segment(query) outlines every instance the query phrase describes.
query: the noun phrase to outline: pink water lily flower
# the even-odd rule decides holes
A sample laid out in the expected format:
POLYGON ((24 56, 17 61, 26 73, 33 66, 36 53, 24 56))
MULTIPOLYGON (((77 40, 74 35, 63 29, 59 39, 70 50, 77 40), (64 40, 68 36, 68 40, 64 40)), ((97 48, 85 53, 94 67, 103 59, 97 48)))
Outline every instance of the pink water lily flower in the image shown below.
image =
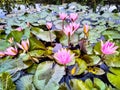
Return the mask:
POLYGON ((16 47, 10 47, 6 49, 5 54, 8 55, 13 56, 17 55, 18 51, 16 47))
POLYGON ((52 23, 51 22, 47 22, 46 25, 47 29, 49 29, 49 31, 52 27, 52 23))
POLYGON ((65 20, 67 16, 67 14, 65 13, 59 13, 59 17, 61 20, 65 20))
POLYGON ((21 27, 16 28, 17 31, 22 31, 24 29, 21 27))
POLYGON ((70 23, 69 25, 65 26, 64 27, 63 33, 64 32, 68 37, 69 35, 72 36, 73 35, 75 31, 79 28, 80 25, 75 23, 70 23))
POLYGON ((76 13, 70 13, 69 18, 70 16, 70 18, 73 22, 78 18, 78 14, 76 13))
POLYGON ((71 26, 72 30, 76 31, 80 26, 81 25, 74 22, 73 22, 71 23, 70 24, 70 28, 71 26))
POLYGON ((59 64, 61 64, 65 65, 71 62, 74 56, 74 54, 72 54, 71 55, 70 50, 64 49, 63 48, 61 49, 57 52, 54 54, 54 57, 59 64))
POLYGON ((103 42, 102 40, 101 42, 101 49, 102 53, 107 55, 112 54, 114 54, 115 53, 117 48, 119 47, 114 45, 116 44, 114 43, 113 43, 109 41, 108 41, 104 43, 103 42))
POLYGON ((75 30, 73 30, 73 28, 69 25, 65 26, 64 25, 64 29, 63 32, 67 35, 65 36, 70 36, 68 35, 72 36, 74 34, 75 30))
POLYGON ((2 51, 0 51, 0 58, 5 56, 5 53, 2 51))
POLYGON ((25 51, 25 52, 28 51, 29 47, 29 40, 27 39, 28 40, 23 40, 22 39, 21 44, 17 43, 18 47, 25 51))

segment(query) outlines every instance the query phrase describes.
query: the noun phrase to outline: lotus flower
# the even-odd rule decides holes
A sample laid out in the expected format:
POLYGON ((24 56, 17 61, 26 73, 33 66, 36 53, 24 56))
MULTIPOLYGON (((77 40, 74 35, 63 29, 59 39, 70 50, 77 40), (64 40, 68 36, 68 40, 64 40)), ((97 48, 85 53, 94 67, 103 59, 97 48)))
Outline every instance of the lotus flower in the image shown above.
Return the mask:
POLYGON ((17 31, 22 31, 24 29, 21 27, 16 28, 17 31))
POLYGON ((73 22, 78 18, 78 14, 76 13, 70 13, 69 18, 70 16, 70 18, 73 22))
POLYGON ((72 31, 72 27, 69 25, 65 26, 64 27, 63 33, 64 32, 67 36, 71 35, 69 36, 73 35, 74 31, 73 29, 72 31))
POLYGON ((101 42, 101 49, 102 53, 107 55, 112 54, 114 54, 115 53, 117 48, 119 47, 114 45, 116 44, 114 43, 113 43, 109 41, 108 41, 104 43, 103 42, 102 40, 101 42))
POLYGON ((6 55, 15 56, 18 52, 17 48, 16 47, 14 48, 15 47, 10 47, 6 49, 5 53, 6 55))
POLYGON ((47 29, 49 29, 49 31, 52 27, 52 23, 51 22, 47 22, 46 25, 47 29))
POLYGON ((68 50, 61 48, 63 49, 61 49, 57 52, 54 54, 54 58, 56 59, 59 64, 61 64, 65 65, 71 62, 74 56, 74 54, 70 54, 70 50, 68 50))
POLYGON ((61 20, 65 20, 67 16, 67 14, 65 13, 60 13, 59 16, 61 20))
POLYGON ((22 40, 21 45, 18 43, 17 42, 18 47, 25 51, 25 52, 28 51, 29 47, 29 40, 28 39, 26 40, 22 40))
POLYGON ((76 31, 80 26, 81 25, 74 22, 72 23, 70 23, 70 28, 71 26, 72 30, 76 31))
POLYGON ((6 54, 2 51, 0 51, 0 57, 6 56, 4 55, 6 54))
POLYGON ((86 26, 85 24, 83 28, 84 32, 84 33, 88 33, 89 29, 89 27, 86 23, 86 26))
POLYGON ((83 31, 86 37, 88 38, 89 34, 89 26, 87 24, 83 26, 83 31))
POLYGON ((79 24, 73 23, 68 24, 70 25, 64 26, 64 28, 63 32, 68 36, 70 35, 71 37, 73 35, 75 31, 79 28, 79 24))

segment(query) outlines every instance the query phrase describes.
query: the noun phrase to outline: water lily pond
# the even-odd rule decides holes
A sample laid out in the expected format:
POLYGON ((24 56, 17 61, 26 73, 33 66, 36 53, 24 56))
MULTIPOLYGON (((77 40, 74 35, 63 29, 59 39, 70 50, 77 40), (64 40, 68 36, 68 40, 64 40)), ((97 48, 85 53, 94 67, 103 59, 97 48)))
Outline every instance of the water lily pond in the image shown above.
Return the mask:
POLYGON ((87 6, 83 6, 74 2, 72 3, 67 3, 60 5, 41 5, 39 9, 25 10, 20 12, 8 14, 1 18, 0 19, 0 90, 120 90, 120 13, 111 13, 108 9, 104 8, 100 11, 95 13, 94 11, 87 6))

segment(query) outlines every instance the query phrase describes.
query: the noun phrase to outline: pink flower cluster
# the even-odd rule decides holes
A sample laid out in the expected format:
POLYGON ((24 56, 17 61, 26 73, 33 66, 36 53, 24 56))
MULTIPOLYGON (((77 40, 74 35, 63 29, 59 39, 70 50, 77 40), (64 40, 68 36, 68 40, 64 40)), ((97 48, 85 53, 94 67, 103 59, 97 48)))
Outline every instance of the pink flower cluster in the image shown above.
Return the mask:
MULTIPOLYGON (((12 56, 13 56, 17 55, 18 51, 18 50, 16 46, 14 47, 10 46, 12 47, 8 47, 5 51, 0 51, 0 57, 4 57, 5 55, 12 56)), ((18 47, 22 49, 23 51, 24 49, 24 52, 28 51, 29 47, 29 40, 28 39, 26 40, 22 40, 21 44, 17 43, 18 47)))
POLYGON ((54 58, 56 59, 59 64, 65 65, 71 62, 74 56, 74 54, 70 54, 70 50, 64 49, 63 48, 61 49, 57 52, 54 54, 54 58))
POLYGON ((116 44, 114 43, 113 43, 109 41, 108 41, 104 43, 103 42, 102 40, 101 43, 101 49, 102 53, 106 55, 113 54, 115 53, 117 48, 119 47, 114 45, 116 44))
POLYGON ((65 36, 70 36, 68 35, 72 36, 76 30, 80 27, 80 24, 75 23, 75 19, 76 21, 78 17, 78 14, 76 13, 70 13, 69 16, 65 13, 60 13, 59 16, 61 20, 65 20, 67 18, 71 20, 72 22, 65 26, 64 25, 64 29, 63 32, 67 35, 65 36))
POLYGON ((65 26, 64 27, 63 33, 64 32, 68 37, 69 33, 71 37, 77 29, 78 29, 80 25, 74 22, 70 23, 69 25, 65 26))
POLYGON ((59 17, 61 20, 65 20, 66 18, 70 18, 68 19, 72 20, 73 23, 76 19, 77 21, 78 15, 77 13, 70 13, 69 16, 65 13, 59 13, 59 17))

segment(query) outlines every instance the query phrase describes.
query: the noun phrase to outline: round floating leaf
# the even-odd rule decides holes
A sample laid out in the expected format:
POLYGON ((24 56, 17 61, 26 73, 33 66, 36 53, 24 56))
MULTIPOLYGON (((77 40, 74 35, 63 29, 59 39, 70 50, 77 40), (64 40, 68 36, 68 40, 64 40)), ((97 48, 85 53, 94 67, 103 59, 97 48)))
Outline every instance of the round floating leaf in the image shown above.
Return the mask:
POLYGON ((11 31, 11 32, 8 36, 7 38, 10 39, 8 38, 13 37, 16 42, 20 42, 23 35, 23 32, 22 31, 18 31, 14 30, 16 31, 11 31))
POLYGON ((62 30, 62 20, 58 20, 54 21, 54 24, 56 28, 62 30))
POLYGON ((90 88, 88 89, 92 90, 94 86, 92 81, 90 79, 86 79, 85 82, 85 84, 90 88))
POLYGON ((16 90, 16 88, 11 78, 11 75, 9 73, 5 72, 1 74, 0 75, 0 90, 16 90))
POLYGON ((120 69, 115 69, 115 68, 114 69, 111 69, 112 72, 113 72, 113 74, 112 73, 107 73, 107 76, 109 81, 114 86, 119 90, 120 89, 120 74, 119 73, 120 72, 120 69), (114 74, 115 73, 115 74, 114 74), (119 74, 119 75, 118 74, 119 74))
POLYGON ((90 66, 97 64, 100 60, 100 57, 92 55, 84 55, 82 59, 86 61, 86 63, 90 66))
POLYGON ((97 39, 100 38, 101 35, 98 33, 94 31, 90 31, 89 34, 88 41, 89 39, 90 43, 97 43, 97 39))
POLYGON ((105 31, 101 34, 107 36, 113 39, 120 39, 120 33, 118 31, 112 30, 111 31, 110 30, 106 31, 105 31))
POLYGON ((120 67, 120 55, 108 55, 110 56, 106 56, 105 62, 108 66, 113 67, 120 67))
POLYGON ((36 88, 40 90, 57 90, 59 87, 59 82, 65 73, 64 70, 65 72, 65 68, 62 66, 57 65, 57 63, 53 68, 53 62, 42 62, 44 63, 40 63, 36 71, 34 78, 34 83, 36 88))
POLYGON ((36 90, 32 82, 33 75, 27 75, 20 78, 20 79, 16 81, 16 84, 17 90, 36 90))
POLYGON ((106 86, 104 82, 97 78, 94 78, 94 87, 97 87, 97 89, 102 90, 106 90, 106 86))
POLYGON ((2 62, 0 62, 0 73, 5 72, 12 72, 12 71, 16 72, 16 71, 28 68, 28 66, 23 63, 21 59, 19 60, 8 59, 2 62), (19 63, 19 64, 18 65, 18 63, 19 63))
POLYGON ((40 39, 44 41, 50 42, 51 40, 53 41, 56 39, 56 36, 53 31, 48 32, 50 31, 43 31, 42 29, 36 28, 32 28, 32 33, 40 39), (50 41, 50 32, 51 34, 51 39, 50 41))
POLYGON ((32 57, 38 58, 42 56, 45 52, 44 50, 35 50, 28 52, 28 53, 21 56, 22 58, 23 56, 22 60, 24 61, 31 60, 32 57))
POLYGON ((4 51, 6 48, 10 46, 10 43, 5 40, 0 40, 0 51, 4 51))
POLYGON ((81 59, 77 58, 76 60, 75 58, 76 65, 73 67, 76 67, 76 73, 73 75, 79 75, 84 72, 87 68, 87 65, 85 61, 81 59))
POLYGON ((89 67, 88 70, 88 72, 90 72, 96 75, 101 75, 105 74, 104 70, 100 69, 102 68, 94 67, 89 67))
POLYGON ((101 49, 101 43, 99 42, 97 43, 96 43, 93 50, 94 50, 95 54, 100 55, 102 54, 101 49))
POLYGON ((46 24, 46 20, 38 20, 39 25, 45 25, 46 24))
POLYGON ((110 68, 110 71, 116 75, 120 76, 120 68, 110 68))
POLYGON ((30 51, 33 50, 43 49, 44 51, 45 47, 44 44, 40 41, 35 38, 36 37, 32 37, 29 39, 30 43, 30 51))
POLYGON ((88 87, 82 80, 72 79, 70 83, 70 84, 72 87, 71 86, 72 90, 90 90, 88 87))

